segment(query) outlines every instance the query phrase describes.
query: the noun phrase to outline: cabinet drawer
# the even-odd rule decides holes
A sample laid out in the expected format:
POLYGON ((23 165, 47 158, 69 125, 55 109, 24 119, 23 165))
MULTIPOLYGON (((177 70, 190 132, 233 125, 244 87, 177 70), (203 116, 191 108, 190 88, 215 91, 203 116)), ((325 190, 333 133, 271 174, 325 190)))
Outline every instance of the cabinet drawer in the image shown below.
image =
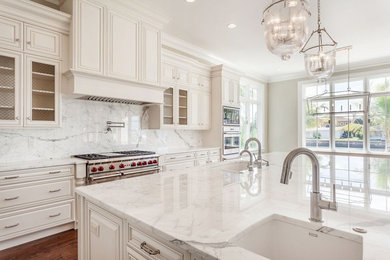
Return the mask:
POLYGON ((73 176, 73 166, 67 166, 38 168, 25 170, 14 171, 0 172, 0 186, 28 181, 41 180, 45 180, 53 178, 69 176, 73 176))
POLYGON ((208 153, 210 157, 215 156, 220 156, 220 151, 218 150, 210 150, 208 153))
POLYGON ((164 158, 164 163, 168 163, 178 161, 194 159, 195 158, 195 154, 191 152, 192 153, 187 153, 173 154, 165 155, 164 158))
POLYGON ((135 250, 129 247, 127 247, 127 258, 125 259, 130 260, 146 260, 148 259, 144 257, 135 250))
POLYGON ((198 158, 203 157, 207 157, 208 155, 208 151, 197 151, 196 154, 197 159, 198 158))
POLYGON ((213 163, 220 162, 220 157, 218 156, 213 156, 209 158, 209 163, 213 163))
POLYGON ((192 161, 188 161, 179 163, 168 164, 164 166, 163 165, 163 170, 166 171, 171 171, 187 169, 194 167, 195 163, 195 161, 194 160, 190 160, 192 161))
POLYGON ((52 31, 30 25, 25 25, 25 38, 26 36, 25 45, 25 51, 35 55, 40 54, 46 56, 48 56, 59 59, 60 55, 60 34, 52 31))
POLYGON ((128 237, 128 244, 133 251, 144 257, 143 259, 162 259, 177 260, 182 259, 180 260, 188 259, 184 254, 168 246, 138 230, 133 228, 129 226, 128 231, 129 232, 128 237))
POLYGON ((73 221, 73 213, 72 208, 73 204, 73 200, 61 205, 55 204, 48 206, 38 208, 33 211, 21 213, 15 215, 9 216, 11 214, 6 214, 0 215, 0 241, 16 236, 40 230, 51 226, 56 225, 67 223, 73 221))
POLYGON ((26 184, 20 184, 4 186, 4 189, 0 187, 0 210, 4 209, 8 207, 12 207, 34 202, 38 203, 47 200, 53 199, 57 199, 62 197, 66 197, 71 198, 72 194, 73 184, 73 177, 68 178, 56 181, 50 181, 30 182, 26 184))

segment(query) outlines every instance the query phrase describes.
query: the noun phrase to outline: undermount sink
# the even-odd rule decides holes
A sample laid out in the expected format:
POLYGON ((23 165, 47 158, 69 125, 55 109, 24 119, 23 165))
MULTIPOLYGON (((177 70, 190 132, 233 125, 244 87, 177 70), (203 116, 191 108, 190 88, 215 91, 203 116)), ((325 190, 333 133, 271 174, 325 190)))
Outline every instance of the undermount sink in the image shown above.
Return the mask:
POLYGON ((361 236, 323 226, 313 224, 279 215, 273 215, 256 224, 240 234, 234 239, 233 243, 245 249, 257 254, 273 260, 330 260, 361 260, 363 257, 363 240, 361 236))

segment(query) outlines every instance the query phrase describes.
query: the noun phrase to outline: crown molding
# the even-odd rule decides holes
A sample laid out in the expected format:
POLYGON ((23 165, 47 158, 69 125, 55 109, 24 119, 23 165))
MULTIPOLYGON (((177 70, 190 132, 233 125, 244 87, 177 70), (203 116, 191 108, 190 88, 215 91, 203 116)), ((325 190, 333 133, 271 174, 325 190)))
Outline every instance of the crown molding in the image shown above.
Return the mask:
MULTIPOLYGON (((386 66, 390 66, 390 56, 386 57, 383 57, 364 61, 351 63, 350 66, 349 70, 352 71, 367 69, 375 67, 386 66)), ((299 72, 270 76, 268 79, 268 83, 273 83, 291 80, 301 80, 310 79, 307 75, 305 71, 301 71, 299 72)), ((348 70, 348 66, 347 64, 337 65, 334 73, 340 73, 347 72, 348 70)))
POLYGON ((219 57, 217 57, 208 51, 178 38, 173 36, 166 33, 162 33, 162 42, 163 46, 166 46, 170 48, 175 49, 188 54, 199 59, 200 60, 207 63, 210 63, 211 66, 215 66, 223 64, 224 68, 228 67, 232 70, 236 71, 242 76, 250 78, 257 81, 266 82, 268 81, 268 77, 255 73, 246 71, 242 71, 237 65, 231 62, 219 57))

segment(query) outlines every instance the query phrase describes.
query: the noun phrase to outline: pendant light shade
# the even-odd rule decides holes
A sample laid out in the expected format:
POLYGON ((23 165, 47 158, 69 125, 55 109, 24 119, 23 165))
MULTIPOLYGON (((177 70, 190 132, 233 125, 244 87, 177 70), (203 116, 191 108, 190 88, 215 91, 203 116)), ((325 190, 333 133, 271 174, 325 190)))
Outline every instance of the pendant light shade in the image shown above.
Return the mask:
POLYGON ((307 38, 309 30, 308 29, 308 20, 310 13, 308 10, 308 4, 306 0, 273 0, 271 4, 264 10, 262 23, 264 27, 264 34, 268 50, 274 54, 279 56, 284 60, 288 60, 292 55, 300 50, 304 44, 307 38))
POLYGON ((323 80, 327 79, 331 77, 335 69, 336 63, 336 51, 337 43, 328 33, 325 28, 321 28, 320 11, 320 0, 318 0, 318 26, 317 30, 314 30, 300 52, 305 54, 304 58, 305 62, 305 68, 308 75, 315 78, 319 80, 323 80))

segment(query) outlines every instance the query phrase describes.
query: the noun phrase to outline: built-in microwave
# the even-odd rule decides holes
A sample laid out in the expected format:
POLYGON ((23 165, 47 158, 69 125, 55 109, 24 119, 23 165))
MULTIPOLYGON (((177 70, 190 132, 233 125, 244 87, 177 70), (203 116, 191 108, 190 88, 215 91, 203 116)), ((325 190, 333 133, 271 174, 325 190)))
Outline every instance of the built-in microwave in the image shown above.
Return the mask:
POLYGON ((240 110, 239 108, 229 107, 224 106, 223 109, 223 125, 226 126, 240 126, 240 110))

